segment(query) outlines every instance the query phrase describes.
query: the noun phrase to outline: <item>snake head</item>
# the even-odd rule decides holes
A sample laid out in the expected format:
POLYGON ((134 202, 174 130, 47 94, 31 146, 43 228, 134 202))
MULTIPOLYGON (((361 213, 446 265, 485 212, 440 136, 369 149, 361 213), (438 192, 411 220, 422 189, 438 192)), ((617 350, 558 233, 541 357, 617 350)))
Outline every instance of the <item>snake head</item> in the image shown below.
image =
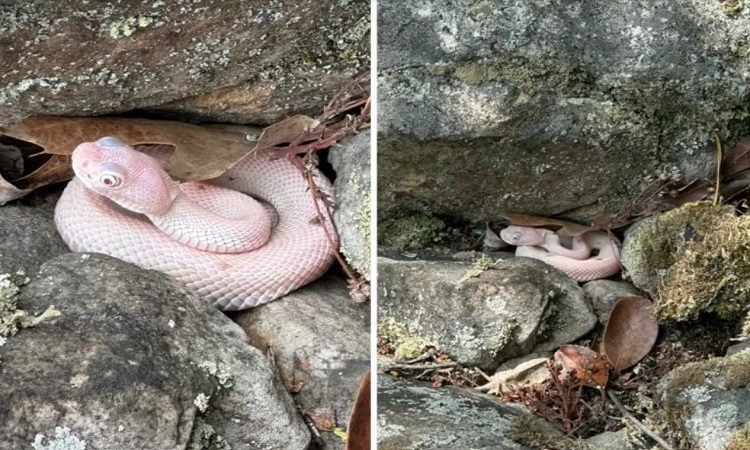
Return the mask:
POLYGON ((93 142, 81 143, 72 154, 72 166, 77 178, 81 180, 88 189, 113 201, 124 208, 142 214, 162 214, 170 208, 175 195, 176 184, 166 173, 157 160, 130 147, 115 137, 105 137, 93 142))
POLYGON ((537 228, 522 226, 511 225, 500 231, 500 236, 502 240, 511 245, 518 246, 528 246, 539 245, 544 242, 544 233, 537 228))

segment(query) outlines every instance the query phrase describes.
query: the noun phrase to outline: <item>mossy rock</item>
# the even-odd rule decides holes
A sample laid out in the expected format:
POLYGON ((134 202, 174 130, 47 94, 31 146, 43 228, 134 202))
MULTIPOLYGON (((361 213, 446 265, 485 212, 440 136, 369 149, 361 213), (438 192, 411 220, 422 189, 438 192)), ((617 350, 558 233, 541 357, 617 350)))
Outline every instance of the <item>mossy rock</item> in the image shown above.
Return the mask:
POLYGON ((697 318, 702 313, 713 313, 724 319, 736 318, 750 302, 750 220, 746 217, 736 215, 732 209, 705 202, 687 204, 643 222, 626 240, 623 253, 623 263, 636 286, 650 293, 654 299, 654 314, 660 322, 685 321, 697 318))

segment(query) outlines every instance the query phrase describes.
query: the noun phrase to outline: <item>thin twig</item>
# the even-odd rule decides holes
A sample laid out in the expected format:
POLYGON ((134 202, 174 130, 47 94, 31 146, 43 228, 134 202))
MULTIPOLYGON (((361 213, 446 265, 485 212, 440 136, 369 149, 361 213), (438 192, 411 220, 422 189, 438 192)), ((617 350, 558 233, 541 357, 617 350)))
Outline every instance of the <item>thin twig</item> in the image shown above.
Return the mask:
POLYGON ((404 364, 394 364, 386 367, 385 369, 386 371, 393 370, 432 370, 457 367, 458 363, 439 363, 437 364, 424 364, 420 365, 418 364, 414 365, 404 364))
POLYGON ((713 203, 715 207, 720 204, 720 200, 721 196, 720 192, 721 190, 721 164, 723 155, 722 154, 722 148, 720 138, 717 133, 715 134, 716 144, 716 155, 717 159, 716 178, 716 187, 714 199, 713 203))
POLYGON ((663 448, 666 450, 675 450, 667 442, 653 432, 626 410, 623 405, 613 392, 610 389, 607 394, 614 404, 621 412, 625 418, 631 422, 634 426, 647 435, 656 442, 663 448))

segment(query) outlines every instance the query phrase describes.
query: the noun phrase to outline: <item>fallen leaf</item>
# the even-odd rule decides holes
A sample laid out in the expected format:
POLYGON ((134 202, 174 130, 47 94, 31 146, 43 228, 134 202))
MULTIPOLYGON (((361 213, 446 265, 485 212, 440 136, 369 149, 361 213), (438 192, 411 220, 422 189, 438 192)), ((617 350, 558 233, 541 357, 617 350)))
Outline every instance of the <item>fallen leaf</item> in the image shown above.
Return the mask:
POLYGON ((301 142, 316 139, 322 134, 323 127, 319 126, 314 129, 318 122, 308 116, 298 115, 267 127, 263 131, 255 147, 254 151, 259 151, 285 143, 289 143, 297 140, 301 142))
POLYGON ((33 190, 31 189, 20 189, 4 179, 0 175, 0 206, 10 201, 23 197, 33 190))
POLYGON ((575 345, 563 345, 554 353, 554 361, 562 368, 561 375, 561 379, 565 379, 573 373, 579 385, 591 387, 600 389, 606 386, 608 379, 608 364, 607 359, 603 356, 586 347, 575 345))
POLYGON ((254 148, 254 144, 246 140, 244 134, 238 132, 236 127, 229 129, 218 127, 207 127, 178 122, 123 118, 101 118, 37 116, 27 118, 13 127, 2 131, 4 135, 35 144, 43 148, 45 153, 57 155, 69 155, 80 143, 93 141, 105 136, 114 136, 131 146, 142 144, 166 144, 175 146, 175 152, 165 169, 175 179, 181 181, 194 181, 214 178, 222 174, 246 155, 254 148))
POLYGON ((543 227, 551 229, 561 236, 577 236, 591 229, 591 227, 575 223, 557 219, 524 214, 510 213, 506 213, 501 216, 512 222, 511 225, 535 227, 543 227))
POLYGON ((509 244, 502 240, 498 234, 498 233, 493 230, 490 223, 487 222, 484 235, 483 244, 485 250, 490 251, 495 251, 509 247, 509 244))
POLYGON ((722 177, 727 178, 735 174, 744 170, 750 169, 750 137, 743 137, 736 145, 726 152, 725 157, 723 158, 721 170, 722 177))
POLYGON ((371 429, 370 425, 371 413, 371 376, 369 370, 364 376, 360 384, 349 420, 347 431, 348 437, 345 450, 369 450, 371 445, 371 429))
POLYGON ((627 297, 619 300, 612 309, 603 334, 602 343, 602 351, 618 373, 636 364, 649 353, 656 341, 658 334, 658 325, 651 313, 652 302, 648 298, 642 297, 627 297))
POLYGON ((546 365, 549 357, 540 357, 525 361, 510 369, 496 372, 485 385, 477 387, 477 390, 484 391, 494 395, 499 395, 514 389, 518 386, 524 384, 539 384, 550 375, 546 365))

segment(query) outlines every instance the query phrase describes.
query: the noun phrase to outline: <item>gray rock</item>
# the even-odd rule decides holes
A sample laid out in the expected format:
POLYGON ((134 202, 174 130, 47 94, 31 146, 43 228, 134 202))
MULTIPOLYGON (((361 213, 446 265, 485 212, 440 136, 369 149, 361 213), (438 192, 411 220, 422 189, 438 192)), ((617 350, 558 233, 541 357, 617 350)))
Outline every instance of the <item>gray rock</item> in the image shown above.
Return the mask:
MULTIPOLYGON (((289 294, 280 300, 240 313, 236 319, 256 347, 264 349, 270 346, 282 377, 290 391, 300 390, 294 398, 304 412, 320 423, 326 418, 337 427, 346 429, 356 393, 362 378, 370 366, 369 304, 354 303, 349 297, 344 279, 329 277, 289 294)), ((328 449, 344 449, 342 439, 332 433, 321 433, 328 449)))
POLYGON ((370 131, 366 130, 360 134, 342 143, 340 147, 333 148, 329 153, 329 160, 337 174, 335 182, 337 208, 334 214, 335 223, 339 232, 341 243, 341 251, 353 268, 370 280, 370 217, 371 204, 370 185, 370 131))
POLYGON ((750 119, 745 111, 750 95, 746 78, 750 63, 745 54, 745 41, 750 29, 750 10, 746 6, 735 13, 723 10, 728 3, 693 0, 678 2, 611 2, 603 1, 531 2, 518 0, 392 1, 378 2, 379 76, 379 222, 415 212, 480 222, 495 219, 505 211, 551 215, 562 214, 585 221, 604 211, 615 212, 646 183, 643 176, 678 171, 687 179, 711 175, 715 131, 730 148, 746 132, 750 119))
POLYGON ((608 317, 613 307, 618 300, 625 297, 643 296, 644 294, 629 283, 624 281, 606 280, 595 280, 585 283, 582 287, 592 304, 594 311, 602 323, 606 323, 608 317))
POLYGON ((592 448, 592 450, 647 450, 651 448, 645 441, 633 442, 629 436, 628 428, 614 432, 606 431, 585 440, 592 448))
POLYGON ((750 339, 742 342, 729 346, 726 352, 725 356, 731 356, 737 353, 742 352, 750 352, 750 339))
POLYGON ((369 2, 365 0, 338 1, 332 0, 280 3, 268 8, 236 1, 204 0, 200 2, 168 1, 93 3, 87 0, 72 0, 61 6, 42 0, 30 0, 22 2, 0 2, 0 39, 3 43, 0 68, 0 127, 32 114, 73 115, 94 115, 123 112, 140 108, 164 118, 169 114, 200 121, 253 123, 261 126, 298 113, 319 115, 329 98, 352 76, 364 70, 369 60, 369 2))
POLYGON ((597 320, 583 292, 573 280, 555 269, 539 261, 526 258, 516 258, 496 262, 494 270, 476 271, 470 263, 450 261, 405 261, 379 257, 378 262, 378 311, 380 333, 390 334, 389 339, 402 339, 405 334, 412 340, 432 344, 458 362, 491 371, 505 360, 534 352, 548 351, 582 336, 596 326, 597 320), (479 277, 467 277, 474 272, 479 277))
POLYGON ((58 234, 53 219, 54 209, 53 205, 39 205, 34 207, 21 205, 5 205, 0 208, 0 236, 4 237, 0 242, 0 273, 14 273, 20 270, 28 274, 35 273, 43 263, 56 256, 70 252, 58 234))
POLYGON ((724 450, 734 434, 745 426, 750 420, 750 352, 741 352, 729 357, 714 358, 706 361, 687 364, 670 372, 658 386, 658 394, 666 417, 673 417, 680 422, 676 427, 682 426, 687 432, 687 437, 695 447, 704 450, 724 450))
MULTIPOLYGON (((506 437, 509 426, 526 412, 516 405, 504 404, 490 396, 452 387, 434 388, 427 384, 406 380, 397 380, 382 374, 378 379, 378 450, 444 450, 452 449, 522 450, 531 449, 506 437)), ((562 436, 540 422, 540 427, 559 440, 562 436)))
POLYGON ((74 437, 88 443, 88 448, 186 449, 195 425, 197 435, 216 434, 233 448, 304 449, 311 439, 289 396, 261 352, 250 346, 239 326, 161 273, 150 271, 98 254, 67 254, 47 262, 20 295, 18 307, 37 315, 53 304, 62 316, 21 331, 0 347, 0 441, 6 449, 27 449, 39 433, 50 437, 57 427, 66 427, 74 437), (205 414, 197 411, 202 395, 208 396, 205 414))

